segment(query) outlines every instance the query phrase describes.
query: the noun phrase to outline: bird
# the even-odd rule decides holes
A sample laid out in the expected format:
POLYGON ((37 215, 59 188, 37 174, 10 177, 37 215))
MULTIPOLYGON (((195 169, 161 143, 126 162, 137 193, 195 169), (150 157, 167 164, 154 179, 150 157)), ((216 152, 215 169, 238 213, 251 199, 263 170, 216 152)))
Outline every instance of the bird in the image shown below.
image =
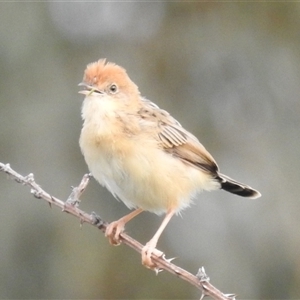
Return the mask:
POLYGON ((153 270, 156 266, 152 259, 152 254, 162 256, 163 253, 156 248, 159 238, 172 217, 191 205, 200 192, 217 190, 221 189, 236 195, 253 199, 262 196, 259 192, 247 185, 234 180, 220 172, 217 164, 213 157, 193 134, 183 128, 181 124, 166 111, 160 108, 153 102, 142 96, 137 85, 130 78, 124 68, 106 59, 99 59, 98 61, 88 64, 84 72, 83 80, 79 85, 82 89, 78 92, 85 96, 82 105, 81 114, 83 121, 79 142, 82 153, 89 169, 94 178, 111 192, 113 196, 124 203, 132 211, 118 220, 110 223, 106 229, 105 234, 112 245, 119 245, 121 241, 120 235, 124 230, 126 223, 144 211, 165 215, 161 224, 155 234, 143 247, 141 252, 142 264, 153 270))

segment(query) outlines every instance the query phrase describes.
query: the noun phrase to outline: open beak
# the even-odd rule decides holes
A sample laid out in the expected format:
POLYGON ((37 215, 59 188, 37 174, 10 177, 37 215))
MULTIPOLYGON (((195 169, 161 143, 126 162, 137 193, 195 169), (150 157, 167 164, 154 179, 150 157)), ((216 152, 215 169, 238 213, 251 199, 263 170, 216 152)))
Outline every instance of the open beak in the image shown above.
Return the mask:
POLYGON ((84 89, 79 91, 78 93, 88 96, 95 92, 99 94, 103 94, 104 93, 95 87, 90 85, 89 85, 84 82, 82 82, 78 84, 78 86, 83 87, 84 87, 84 89))

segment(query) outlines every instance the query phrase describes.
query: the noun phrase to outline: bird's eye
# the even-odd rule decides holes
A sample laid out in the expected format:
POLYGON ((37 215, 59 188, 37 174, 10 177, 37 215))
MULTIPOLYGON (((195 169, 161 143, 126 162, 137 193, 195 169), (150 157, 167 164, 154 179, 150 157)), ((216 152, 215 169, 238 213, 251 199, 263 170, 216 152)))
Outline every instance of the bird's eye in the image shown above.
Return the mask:
POLYGON ((116 84, 112 84, 109 88, 110 92, 114 94, 115 93, 118 91, 117 85, 116 84))

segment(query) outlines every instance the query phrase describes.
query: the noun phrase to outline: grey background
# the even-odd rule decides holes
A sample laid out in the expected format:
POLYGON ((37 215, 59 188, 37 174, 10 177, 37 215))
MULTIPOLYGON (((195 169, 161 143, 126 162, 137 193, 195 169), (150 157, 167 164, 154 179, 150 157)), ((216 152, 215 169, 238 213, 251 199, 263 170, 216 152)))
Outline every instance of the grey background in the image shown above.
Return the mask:
MULTIPOLYGON (((201 194, 192 206, 170 222, 158 245, 169 257, 177 256, 176 263, 195 274, 199 266, 204 266, 213 283, 224 292, 237 293, 241 299, 300 298, 299 178, 300 50, 300 7, 299 3, 159 2, 12 2, 0 4, 0 162, 8 163, 23 175, 33 172, 37 182, 48 192, 64 200, 70 194, 70 186, 78 184, 83 174, 88 171, 78 145, 81 126, 80 109, 83 98, 78 92, 77 84, 81 81, 86 64, 104 57, 125 67, 144 95, 171 113, 187 129, 194 133, 214 156, 223 172, 260 190, 263 197, 257 200, 243 199, 221 191, 201 194)), ((50 209, 46 203, 31 196, 27 188, 6 179, 5 174, 0 174, 0 298, 78 298, 92 299, 107 298, 198 299, 200 295, 198 291, 186 283, 164 272, 158 276, 141 266, 139 255, 124 246, 114 247, 95 229, 87 225, 80 229, 78 220, 60 212, 57 208, 50 209)), ((109 222, 128 213, 128 209, 116 200, 93 180, 82 198, 81 208, 88 212, 95 211, 109 222)), ((127 225, 127 231, 143 243, 149 240, 160 224, 162 218, 145 212, 127 225)))

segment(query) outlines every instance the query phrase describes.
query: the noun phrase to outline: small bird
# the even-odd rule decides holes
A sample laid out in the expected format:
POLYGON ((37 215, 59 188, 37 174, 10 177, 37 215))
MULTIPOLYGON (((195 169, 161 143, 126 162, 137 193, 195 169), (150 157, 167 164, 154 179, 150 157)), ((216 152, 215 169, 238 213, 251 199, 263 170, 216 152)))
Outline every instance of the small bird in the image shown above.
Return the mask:
POLYGON ((129 208, 135 210, 116 221, 109 224, 105 233, 111 244, 118 245, 120 241, 120 235, 124 230, 125 224, 143 211, 149 211, 157 214, 166 213, 162 223, 152 238, 142 249, 142 262, 146 267, 155 268, 150 255, 162 255, 163 253, 156 249, 157 241, 173 215, 188 207, 199 192, 221 189, 240 196, 254 199, 262 196, 259 192, 220 173, 219 168, 215 160, 194 135, 186 130, 166 111, 161 109, 154 103, 141 96, 138 87, 128 76, 125 69, 103 58, 93 63, 88 64, 84 74, 83 81, 78 85, 84 88, 79 93, 85 95, 82 107, 83 126, 79 143, 87 165, 94 178, 111 192, 115 198, 120 199, 129 208))

